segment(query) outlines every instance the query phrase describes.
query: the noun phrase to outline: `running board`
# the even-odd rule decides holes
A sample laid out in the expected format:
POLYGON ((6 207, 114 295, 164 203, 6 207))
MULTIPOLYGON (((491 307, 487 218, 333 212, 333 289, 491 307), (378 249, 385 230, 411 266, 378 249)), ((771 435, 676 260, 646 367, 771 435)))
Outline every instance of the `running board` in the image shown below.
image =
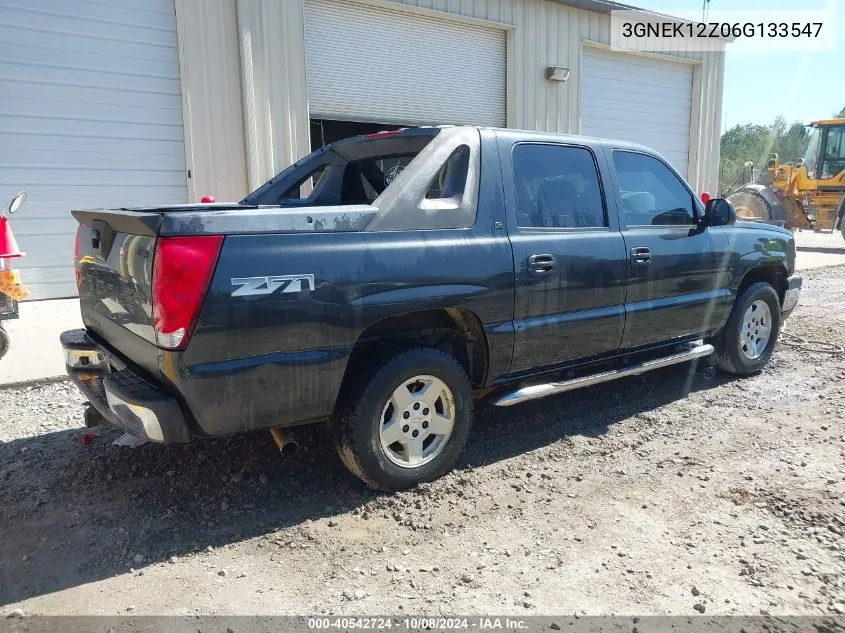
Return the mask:
POLYGON ((709 344, 698 344, 688 348, 682 352, 636 364, 628 367, 581 377, 559 382, 532 385, 524 387, 503 396, 495 402, 495 406, 510 406, 527 401, 598 384, 625 377, 637 375, 672 365, 686 362, 713 354, 714 348, 709 344))

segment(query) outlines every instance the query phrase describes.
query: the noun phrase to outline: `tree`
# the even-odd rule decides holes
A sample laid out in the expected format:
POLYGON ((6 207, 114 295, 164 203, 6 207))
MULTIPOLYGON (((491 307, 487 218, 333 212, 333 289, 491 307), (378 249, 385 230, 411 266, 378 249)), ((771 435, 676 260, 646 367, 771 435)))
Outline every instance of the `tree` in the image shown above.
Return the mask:
POLYGON ((721 138, 721 159, 719 177, 719 194, 728 194, 744 183, 744 164, 748 161, 753 162, 755 173, 765 169, 772 155, 777 152, 780 162, 792 162, 800 160, 806 150, 807 142, 802 123, 797 121, 790 124, 780 115, 771 125, 749 124, 737 125, 726 131, 721 138))
POLYGON ((845 106, 843 106, 840 111, 839 113, 834 115, 835 118, 845 118, 845 106))

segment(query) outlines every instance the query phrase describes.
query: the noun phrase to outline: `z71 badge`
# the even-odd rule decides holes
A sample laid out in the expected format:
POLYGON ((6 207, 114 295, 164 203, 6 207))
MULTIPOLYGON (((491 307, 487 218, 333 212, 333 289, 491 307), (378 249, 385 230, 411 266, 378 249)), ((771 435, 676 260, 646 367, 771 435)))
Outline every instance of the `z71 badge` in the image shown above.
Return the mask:
POLYGON ((281 288, 280 294, 301 292, 307 285, 307 290, 314 291, 315 285, 313 274, 300 274, 294 275, 267 276, 242 278, 231 278, 231 284, 240 287, 231 293, 231 297, 262 295, 272 294, 281 288))

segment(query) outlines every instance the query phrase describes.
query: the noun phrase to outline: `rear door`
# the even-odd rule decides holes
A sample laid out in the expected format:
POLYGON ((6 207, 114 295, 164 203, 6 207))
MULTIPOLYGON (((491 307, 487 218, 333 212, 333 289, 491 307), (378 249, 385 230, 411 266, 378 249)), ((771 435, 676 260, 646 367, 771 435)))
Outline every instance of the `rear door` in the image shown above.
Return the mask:
POLYGON ((628 289, 626 303, 626 322, 622 348, 628 349, 709 332, 720 324, 729 299, 730 255, 727 236, 721 227, 703 228, 697 224, 697 217, 702 210, 693 191, 662 159, 646 153, 625 149, 609 149, 609 162, 613 168, 613 190, 628 258, 628 289))
POLYGON ((547 142, 543 141, 513 143, 500 137, 500 146, 508 211, 508 229, 514 256, 516 281, 515 300, 515 342, 511 373, 526 372, 615 351, 619 347, 624 325, 624 307, 627 258, 615 211, 606 204, 602 186, 606 167, 599 146, 547 142))

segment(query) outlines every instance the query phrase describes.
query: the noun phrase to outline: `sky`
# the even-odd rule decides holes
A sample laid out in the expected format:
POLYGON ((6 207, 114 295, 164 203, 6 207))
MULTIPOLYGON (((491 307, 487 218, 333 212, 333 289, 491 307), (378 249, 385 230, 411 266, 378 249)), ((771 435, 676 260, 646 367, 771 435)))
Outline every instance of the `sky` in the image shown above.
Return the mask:
MULTIPOLYGON (((837 50, 833 52, 782 52, 732 51, 729 44, 726 56, 725 85, 722 118, 722 130, 743 123, 769 124, 780 114, 790 123, 797 120, 802 122, 833 117, 845 104, 845 0, 710 0, 710 11, 730 9, 760 10, 761 21, 765 21, 766 11, 777 10, 814 9, 819 10, 836 9, 837 50)), ((690 10, 701 11, 703 0, 628 0, 624 3, 672 15, 673 10, 690 10)))

